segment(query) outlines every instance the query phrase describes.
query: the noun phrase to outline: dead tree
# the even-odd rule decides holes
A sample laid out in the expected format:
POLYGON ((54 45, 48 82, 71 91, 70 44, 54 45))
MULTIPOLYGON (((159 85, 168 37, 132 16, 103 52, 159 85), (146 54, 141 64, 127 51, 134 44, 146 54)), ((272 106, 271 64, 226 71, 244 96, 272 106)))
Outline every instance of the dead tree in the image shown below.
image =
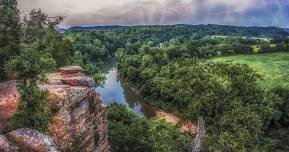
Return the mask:
POLYGON ((202 117, 199 117, 198 120, 198 124, 197 133, 195 139, 193 150, 193 152, 199 152, 201 151, 201 147, 203 140, 205 132, 205 123, 202 117))

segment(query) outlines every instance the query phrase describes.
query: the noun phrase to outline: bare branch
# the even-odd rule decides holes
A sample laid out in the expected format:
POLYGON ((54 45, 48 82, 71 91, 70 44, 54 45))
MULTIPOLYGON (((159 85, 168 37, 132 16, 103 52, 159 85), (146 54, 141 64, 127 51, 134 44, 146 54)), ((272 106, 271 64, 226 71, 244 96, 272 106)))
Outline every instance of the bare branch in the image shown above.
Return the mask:
POLYGON ((197 134, 195 138, 195 144, 194 142, 193 152, 199 152, 201 151, 201 147, 203 140, 205 132, 205 122, 201 116, 198 119, 198 125, 197 134))

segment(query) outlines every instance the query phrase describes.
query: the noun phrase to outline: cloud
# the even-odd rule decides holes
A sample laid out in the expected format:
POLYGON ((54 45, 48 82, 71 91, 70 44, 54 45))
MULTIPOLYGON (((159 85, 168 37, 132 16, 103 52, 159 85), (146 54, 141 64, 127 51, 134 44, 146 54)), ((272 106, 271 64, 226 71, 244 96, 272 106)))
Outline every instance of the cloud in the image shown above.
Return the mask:
POLYGON ((289 1, 285 0, 116 0, 46 0, 19 0, 19 6, 25 13, 33 8, 40 8, 47 12, 51 16, 61 15, 62 16, 67 16, 62 24, 68 26, 72 25, 91 24, 100 24, 104 25, 109 24, 123 24, 127 25, 136 24, 175 24, 179 23, 194 24, 209 23, 222 24, 245 25, 272 26, 270 25, 281 26, 289 26, 288 19, 289 5, 289 1))

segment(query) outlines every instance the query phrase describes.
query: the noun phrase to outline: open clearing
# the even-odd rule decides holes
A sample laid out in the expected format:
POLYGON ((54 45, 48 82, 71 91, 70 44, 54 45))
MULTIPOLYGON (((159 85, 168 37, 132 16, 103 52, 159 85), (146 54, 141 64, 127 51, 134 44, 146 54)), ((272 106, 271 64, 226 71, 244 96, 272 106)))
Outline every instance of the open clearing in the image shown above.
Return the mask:
POLYGON ((276 53, 255 54, 249 55, 239 55, 224 57, 220 57, 213 59, 214 61, 223 62, 230 60, 234 63, 247 64, 254 69, 263 76, 263 80, 259 82, 261 86, 266 88, 269 89, 276 87, 276 86, 285 87, 289 88, 289 52, 280 52, 276 53))

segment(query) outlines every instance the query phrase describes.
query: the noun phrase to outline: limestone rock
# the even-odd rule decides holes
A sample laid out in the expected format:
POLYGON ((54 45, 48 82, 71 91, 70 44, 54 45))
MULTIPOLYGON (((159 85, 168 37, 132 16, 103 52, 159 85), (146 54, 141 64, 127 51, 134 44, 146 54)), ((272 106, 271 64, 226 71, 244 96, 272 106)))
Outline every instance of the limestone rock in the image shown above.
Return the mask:
POLYGON ((88 77, 84 76, 74 76, 76 77, 72 77, 62 78, 61 80, 64 84, 74 86, 78 86, 93 87, 95 84, 94 80, 88 77))
POLYGON ((66 66, 59 69, 59 70, 62 76, 65 77, 79 76, 83 76, 82 71, 83 73, 83 69, 79 66, 66 66))
POLYGON ((18 146, 19 144, 20 149, 25 151, 25 150, 29 151, 42 152, 59 152, 59 149, 58 151, 57 146, 52 139, 48 136, 39 132, 40 131, 23 128, 21 128, 8 133, 8 136, 9 140, 15 142, 18 146))
POLYGON ((94 80, 86 76, 82 73, 83 71, 81 67, 77 66, 66 66, 62 68, 59 69, 60 73, 52 74, 49 75, 49 83, 51 84, 55 84, 60 85, 61 83, 66 85, 75 86, 93 87, 95 84, 94 80))

